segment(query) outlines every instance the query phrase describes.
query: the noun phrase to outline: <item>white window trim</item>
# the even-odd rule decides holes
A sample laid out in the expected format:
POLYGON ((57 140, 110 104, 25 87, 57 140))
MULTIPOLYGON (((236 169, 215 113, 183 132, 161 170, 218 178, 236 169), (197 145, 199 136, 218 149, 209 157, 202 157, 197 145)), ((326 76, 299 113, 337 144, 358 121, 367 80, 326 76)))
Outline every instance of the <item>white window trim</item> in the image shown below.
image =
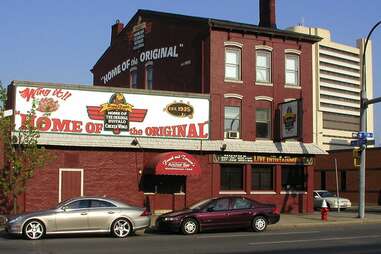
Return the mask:
POLYGON ((273 83, 266 83, 255 81, 255 85, 263 86, 267 86, 272 87, 273 85, 273 83))
POLYGON ((224 94, 224 98, 234 98, 242 100, 243 99, 243 95, 231 93, 226 93, 228 94, 224 94))
POLYGON ((148 65, 153 65, 153 61, 147 61, 149 62, 145 63, 145 67, 150 66, 148 65))
POLYGON ((285 87, 288 88, 299 88, 300 90, 301 85, 300 64, 300 54, 294 53, 295 52, 285 53, 285 87), (287 69, 286 64, 287 60, 287 56, 294 56, 297 60, 297 65, 298 63, 297 70, 297 84, 287 84, 286 81, 286 77, 287 69), (296 56, 298 57, 295 57, 296 56))
POLYGON ((274 191, 262 191, 259 190, 255 191, 251 191, 250 194, 258 194, 271 195, 278 194, 274 191))
POLYGON ((300 56, 302 52, 302 51, 295 49, 285 49, 285 54, 295 54, 300 56))
MULTIPOLYGON (((152 68, 152 73, 153 71, 153 63, 154 62, 150 61, 146 63, 145 66, 145 71, 144 69, 145 73, 145 89, 148 89, 147 84, 148 86, 148 81, 147 76, 148 78, 147 74, 147 70, 148 66, 151 66, 152 68)), ((152 88, 150 89, 148 90, 152 90, 152 88)), ((152 86, 153 87, 153 83, 152 86)))
POLYGON ((228 46, 235 47, 239 47, 241 49, 243 48, 243 44, 238 42, 232 41, 225 41, 224 44, 225 47, 230 47, 228 46))
POLYGON ((269 80, 268 82, 260 80, 257 80, 257 74, 256 77, 256 84, 266 84, 270 86, 270 83, 272 87, 272 52, 272 48, 264 45, 260 45, 267 48, 262 48, 262 47, 257 49, 257 45, 256 47, 255 62, 255 73, 257 73, 257 67, 258 69, 257 63, 258 51, 261 51, 269 53, 269 68, 268 66, 269 72, 269 80))
POLYGON ((281 191, 280 194, 307 194, 307 192, 303 191, 281 191))
POLYGON ((59 204, 62 200, 62 176, 63 172, 80 172, 81 174, 81 196, 85 195, 84 194, 84 171, 83 169, 75 168, 59 168, 59 193, 58 202, 59 204))
POLYGON ((273 100, 273 98, 272 97, 264 96, 256 96, 255 99, 257 101, 267 101, 272 102, 273 100))
POLYGON ((255 48, 257 50, 264 50, 272 52, 273 50, 273 48, 269 46, 265 45, 256 45, 255 48))
POLYGON ((240 80, 226 79, 225 77, 224 82, 226 83, 230 83, 228 82, 233 83, 243 84, 243 82, 244 81, 240 80))
POLYGON ((132 72, 138 69, 137 66, 132 67, 130 68, 130 72, 132 72))
POLYGON ((284 99, 284 102, 287 102, 296 100, 296 98, 288 98, 284 99))
POLYGON ((219 194, 226 195, 243 194, 248 194, 244 191, 219 191, 219 194))
POLYGON ((294 85, 285 85, 285 88, 296 89, 301 89, 301 87, 299 84, 298 86, 294 85))
POLYGON ((224 52, 224 82, 243 83, 242 78, 242 48, 243 44, 238 43, 234 42, 229 42, 229 45, 225 45, 224 52), (231 78, 226 77, 226 51, 227 49, 234 50, 238 52, 239 56, 238 71, 238 75, 237 79, 231 78))

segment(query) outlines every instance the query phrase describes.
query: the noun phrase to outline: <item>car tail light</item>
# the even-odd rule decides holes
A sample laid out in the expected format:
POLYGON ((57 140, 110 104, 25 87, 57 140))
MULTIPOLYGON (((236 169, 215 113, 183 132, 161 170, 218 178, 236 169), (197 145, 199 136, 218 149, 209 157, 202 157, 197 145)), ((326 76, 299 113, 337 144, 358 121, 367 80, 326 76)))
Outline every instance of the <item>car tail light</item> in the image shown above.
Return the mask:
POLYGON ((139 216, 150 216, 151 214, 151 212, 146 209, 145 209, 141 215, 139 216))
POLYGON ((279 208, 275 207, 274 207, 272 211, 273 211, 274 214, 280 214, 280 212, 279 208))

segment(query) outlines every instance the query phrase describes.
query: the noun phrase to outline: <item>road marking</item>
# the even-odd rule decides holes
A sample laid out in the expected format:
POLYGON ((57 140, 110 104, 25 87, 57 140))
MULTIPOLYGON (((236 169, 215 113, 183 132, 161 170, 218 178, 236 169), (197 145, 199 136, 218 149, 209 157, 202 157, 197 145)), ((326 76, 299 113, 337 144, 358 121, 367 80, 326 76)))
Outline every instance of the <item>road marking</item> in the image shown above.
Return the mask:
POLYGON ((381 235, 368 235, 370 236, 365 236, 349 237, 345 237, 325 238, 313 239, 293 240, 281 241, 263 242, 253 243, 249 243, 247 244, 251 246, 262 245, 277 244, 281 244, 288 243, 286 244, 297 243, 306 242, 325 241, 331 241, 350 240, 376 238, 380 238, 381 236, 381 235))
POLYGON ((194 238, 200 239, 215 238, 238 237, 261 236, 268 236, 283 235, 302 234, 314 234, 321 233, 321 231, 304 231, 302 232, 292 232, 274 233, 257 233, 245 234, 229 235, 223 234, 225 235, 218 235, 202 236, 198 236, 194 238))

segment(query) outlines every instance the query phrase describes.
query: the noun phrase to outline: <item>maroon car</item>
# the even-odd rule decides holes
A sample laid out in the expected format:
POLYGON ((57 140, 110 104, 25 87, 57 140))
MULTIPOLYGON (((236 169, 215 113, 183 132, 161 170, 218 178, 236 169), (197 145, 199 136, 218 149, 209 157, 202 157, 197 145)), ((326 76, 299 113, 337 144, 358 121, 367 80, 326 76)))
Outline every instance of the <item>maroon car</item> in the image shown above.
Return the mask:
POLYGON ((221 197, 204 200, 184 210, 167 213, 159 216, 156 222, 157 229, 160 231, 169 231, 178 232, 180 231, 184 234, 194 234, 200 231, 214 229, 251 228, 253 231, 260 232, 265 230, 268 224, 274 224, 278 222, 280 218, 279 208, 278 210, 274 204, 264 204, 247 198, 234 196, 236 197, 221 197))

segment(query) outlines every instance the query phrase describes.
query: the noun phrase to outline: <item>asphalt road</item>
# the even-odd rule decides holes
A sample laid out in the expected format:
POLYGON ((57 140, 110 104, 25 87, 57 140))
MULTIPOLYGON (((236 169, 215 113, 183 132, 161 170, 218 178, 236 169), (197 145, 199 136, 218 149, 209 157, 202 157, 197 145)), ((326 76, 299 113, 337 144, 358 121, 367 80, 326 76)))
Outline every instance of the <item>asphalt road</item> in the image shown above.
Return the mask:
POLYGON ((192 253, 232 253, 236 254, 243 253, 293 254, 304 253, 312 254, 316 253, 355 254, 381 254, 381 225, 366 225, 341 225, 318 227, 270 229, 266 232, 261 233, 245 232, 202 233, 194 236, 186 236, 175 234, 140 234, 124 239, 118 239, 107 236, 86 236, 76 237, 72 236, 58 237, 51 237, 37 241, 29 241, 20 239, 8 238, 4 233, 0 234, 0 254, 24 253, 35 254, 60 254, 71 253, 92 254, 103 253, 107 254, 120 253, 179 253, 183 254, 192 253))

